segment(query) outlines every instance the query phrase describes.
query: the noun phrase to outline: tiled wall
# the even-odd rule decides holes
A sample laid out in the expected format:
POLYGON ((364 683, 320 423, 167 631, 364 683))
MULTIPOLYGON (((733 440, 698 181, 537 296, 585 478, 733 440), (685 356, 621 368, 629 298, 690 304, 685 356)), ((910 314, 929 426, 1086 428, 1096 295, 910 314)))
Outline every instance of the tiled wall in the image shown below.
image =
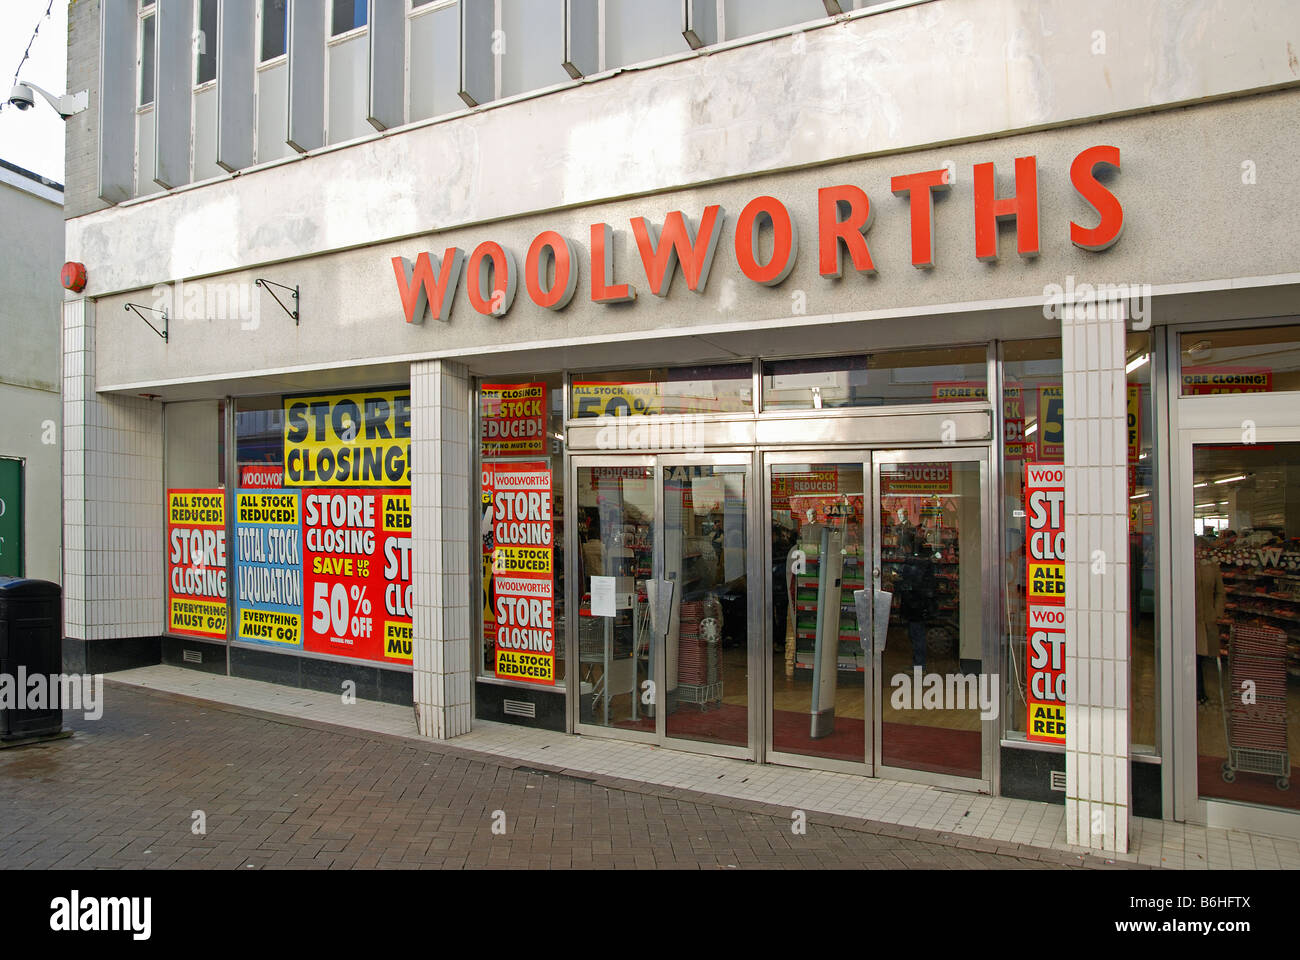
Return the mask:
POLYGON ((146 399, 97 396, 94 389, 94 306, 89 300, 71 300, 63 305, 64 471, 64 598, 65 636, 83 640, 158 636, 163 626, 163 563, 162 406, 146 399))
POLYGON ((1066 683, 1068 692, 1066 750, 1066 827, 1069 842, 1115 852, 1128 852, 1129 790, 1127 496, 1127 439, 1124 320, 1105 309, 1092 311, 1093 318, 1062 317, 1065 414, 1066 514, 1066 683))
POLYGON ((472 711, 471 698, 469 541, 470 479, 470 395, 468 375, 463 366, 442 361, 426 361, 411 364, 412 442, 413 579, 415 590, 413 666, 415 707, 420 734, 443 740, 470 732, 472 711))

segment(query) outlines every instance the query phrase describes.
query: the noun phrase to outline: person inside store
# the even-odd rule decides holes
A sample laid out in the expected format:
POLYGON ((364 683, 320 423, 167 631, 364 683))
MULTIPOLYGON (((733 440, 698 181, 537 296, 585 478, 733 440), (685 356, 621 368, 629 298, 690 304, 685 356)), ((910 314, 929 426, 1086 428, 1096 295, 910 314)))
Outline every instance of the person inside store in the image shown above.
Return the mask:
POLYGON ((895 590, 900 596, 900 616, 906 624, 912 648, 912 666, 926 669, 926 632, 928 622, 934 615, 937 592, 937 579, 934 566, 933 550, 926 539, 926 531, 919 524, 914 527, 905 525, 898 536, 904 559, 895 584, 895 590))
POLYGON ((1209 554, 1215 544, 1208 537, 1197 537, 1195 578, 1197 666, 1196 676, 1198 704, 1203 706, 1209 703, 1205 688, 1204 673, 1207 663, 1220 655, 1220 633, 1218 621, 1224 615, 1226 600, 1226 590, 1219 563, 1209 554))

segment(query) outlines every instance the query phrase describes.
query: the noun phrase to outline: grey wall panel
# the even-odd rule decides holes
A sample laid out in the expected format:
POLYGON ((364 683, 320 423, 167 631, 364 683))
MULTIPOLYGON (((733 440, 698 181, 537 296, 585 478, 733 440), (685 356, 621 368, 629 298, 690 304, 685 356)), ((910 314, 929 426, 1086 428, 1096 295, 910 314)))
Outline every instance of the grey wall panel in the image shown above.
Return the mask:
POLYGON ((460 19, 460 48, 461 52, 459 96, 470 107, 489 102, 495 98, 495 80, 493 38, 495 18, 495 5, 493 0, 463 0, 459 3, 460 19))
POLYGON ((131 198, 134 192, 134 134, 135 50, 137 21, 135 0, 102 0, 100 29, 102 39, 99 79, 99 118, 98 197, 112 204, 131 198))
POLYGON ((710 45, 718 42, 717 17, 717 9, 716 0, 683 0, 683 35, 692 49, 710 45))
POLYGON ((597 73, 599 68, 599 0, 565 0, 565 48, 563 67, 575 79, 597 73))
POLYGON ((156 41, 155 160, 154 181, 169 189, 190 182, 191 105, 193 81, 193 0, 158 0, 156 19, 156 41))
POLYGON ((317 0, 291 0, 289 12, 288 65, 288 124, 286 142, 296 150, 303 153, 323 146, 325 141, 324 119, 325 107, 325 4, 317 0))
POLYGON ((218 25, 217 114, 217 164, 231 173, 254 163, 253 141, 255 102, 254 92, 255 72, 255 46, 254 29, 255 0, 224 0, 220 5, 218 25))
POLYGON ((369 88, 367 120, 375 129, 382 130, 401 125, 404 119, 405 0, 370 0, 369 21, 369 61, 368 78, 369 88))

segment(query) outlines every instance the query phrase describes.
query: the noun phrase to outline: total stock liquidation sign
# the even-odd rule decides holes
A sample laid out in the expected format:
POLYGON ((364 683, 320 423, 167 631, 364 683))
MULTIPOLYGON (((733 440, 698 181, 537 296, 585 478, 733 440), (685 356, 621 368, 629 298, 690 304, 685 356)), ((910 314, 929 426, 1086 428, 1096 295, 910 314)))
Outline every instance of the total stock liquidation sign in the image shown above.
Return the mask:
POLYGON ((1038 742, 1064 744, 1066 723, 1065 657, 1065 490, 1063 465, 1048 463, 1025 463, 1027 657, 1027 739, 1038 742))

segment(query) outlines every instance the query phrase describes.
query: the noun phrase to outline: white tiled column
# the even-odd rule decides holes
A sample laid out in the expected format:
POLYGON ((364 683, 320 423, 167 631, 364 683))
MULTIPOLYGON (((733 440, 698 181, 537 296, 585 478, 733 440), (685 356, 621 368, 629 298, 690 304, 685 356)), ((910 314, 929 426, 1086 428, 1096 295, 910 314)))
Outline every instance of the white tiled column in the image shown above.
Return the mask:
POLYGON ((1125 324, 1119 312, 1101 308, 1088 312, 1104 316, 1062 318, 1065 420, 1067 777, 1066 821, 1068 842, 1107 851, 1127 853, 1130 797, 1129 779, 1127 475, 1125 365, 1125 324))
POLYGON ((86 641, 159 636, 163 627, 163 573, 162 406, 153 400, 96 395, 94 378, 95 307, 92 301, 77 298, 63 304, 63 350, 64 598, 65 636, 86 641))
POLYGON ((470 591, 469 568, 470 450, 470 395, 468 374, 462 365, 438 360, 411 363, 411 433, 413 537, 414 629, 413 660, 415 710, 420 735, 446 740, 471 731, 470 591))

